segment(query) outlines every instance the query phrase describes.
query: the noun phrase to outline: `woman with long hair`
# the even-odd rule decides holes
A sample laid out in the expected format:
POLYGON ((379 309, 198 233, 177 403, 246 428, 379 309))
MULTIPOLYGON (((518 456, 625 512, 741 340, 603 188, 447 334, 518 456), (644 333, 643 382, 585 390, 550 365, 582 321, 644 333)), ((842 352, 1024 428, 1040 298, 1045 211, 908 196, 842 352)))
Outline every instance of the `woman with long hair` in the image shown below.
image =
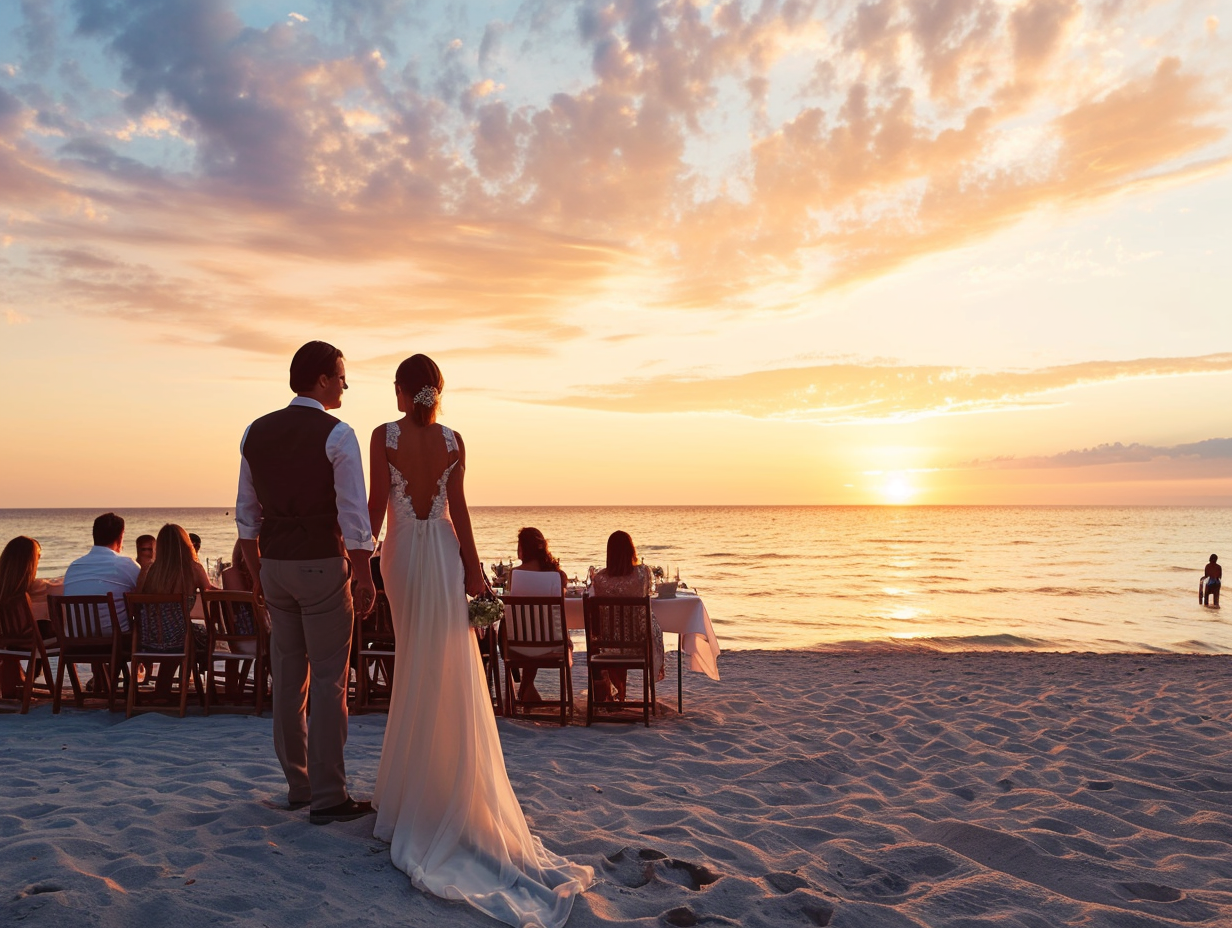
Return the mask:
MULTIPOLYGON (((559 593, 567 589, 568 579, 557 558, 551 553, 548 541, 540 529, 525 526, 519 532, 517 538, 517 554, 520 564, 511 571, 508 593, 515 596, 549 595, 546 588, 548 584, 540 582, 528 575, 557 573, 559 580, 559 593)), ((524 668, 518 698, 523 701, 540 701, 540 695, 534 685, 537 673, 537 667, 524 668)), ((573 650, 573 643, 569 638, 569 649, 573 650)), ((558 590, 553 587, 551 596, 558 590)))
POLYGON ((30 593, 35 584, 38 565, 41 555, 41 546, 37 540, 26 536, 17 536, 8 542, 0 555, 0 604, 5 604, 11 599, 30 593))
POLYGON ((233 548, 231 564, 221 573, 222 586, 223 590, 249 592, 254 589, 254 580, 243 556, 241 543, 238 538, 233 548))
MULTIPOLYGON (((595 574, 592 582, 594 595, 609 597, 643 597, 651 594, 652 578, 650 569, 640 562, 631 536, 625 531, 615 531, 609 537, 607 544, 606 566, 595 574)), ((653 659, 656 680, 664 680, 664 649, 663 634, 658 622, 652 615, 653 659)), ((616 698, 621 701, 625 699, 627 680, 627 670, 613 670, 605 672, 609 681, 616 691, 616 698)))
MULTIPOLYGON (((8 541, 0 555, 0 607, 4 607, 23 596, 30 595, 33 612, 34 596, 42 594, 43 617, 34 616, 44 640, 51 636, 51 630, 46 618, 46 608, 45 597, 48 583, 37 579, 37 570, 41 554, 41 546, 37 540, 26 536, 18 536, 8 541)), ((22 677, 17 660, 9 660, 0 665, 0 692, 7 696, 20 688, 22 677)))
POLYGON ((478 595, 485 587, 465 496, 466 449, 460 435, 435 421, 444 379, 432 359, 417 354, 398 366, 394 395, 403 418, 375 429, 371 439, 369 512, 374 537, 389 518, 380 564, 395 630, 396 652, 389 712, 373 798, 378 813, 373 835, 390 843, 391 860, 419 888, 446 899, 463 900, 506 924, 560 928, 567 919, 575 897, 594 881, 593 870, 549 852, 531 831, 508 778, 477 641, 469 626, 467 594, 478 595))
POLYGON ((203 566, 197 558, 186 529, 176 524, 168 523, 160 529, 156 538, 156 558, 139 576, 136 589, 137 593, 182 594, 187 597, 190 610, 195 602, 198 591, 214 589, 203 566))
MULTIPOLYGON (((202 564, 198 561, 187 531, 177 524, 168 523, 161 528, 156 537, 156 557, 153 563, 143 569, 138 579, 136 593, 148 594, 181 595, 186 597, 189 610, 193 608, 198 592, 215 589, 202 564)), ((193 637, 199 664, 203 662, 208 643, 208 636, 204 627, 183 616, 193 637)), ((169 694, 173 681, 175 666, 165 661, 161 665, 156 684, 155 695, 161 697, 169 694)))

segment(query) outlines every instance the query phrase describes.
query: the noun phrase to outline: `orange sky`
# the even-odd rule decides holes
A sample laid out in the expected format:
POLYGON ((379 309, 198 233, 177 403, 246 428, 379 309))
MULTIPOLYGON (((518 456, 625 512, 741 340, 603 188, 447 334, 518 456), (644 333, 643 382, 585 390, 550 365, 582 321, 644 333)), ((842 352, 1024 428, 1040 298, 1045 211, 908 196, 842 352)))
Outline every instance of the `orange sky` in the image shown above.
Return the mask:
POLYGON ((262 0, 152 0, 98 6, 37 0, 0 9, 0 358, 18 393, 0 418, 0 506, 230 505, 241 431, 250 419, 285 401, 288 357, 304 339, 326 338, 346 352, 352 386, 341 414, 362 434, 395 415, 390 384, 398 360, 419 350, 433 355, 447 376, 444 419, 467 437, 474 504, 853 503, 1232 503, 1232 147, 1228 133, 1232 78, 1228 2, 1082 2, 1078 0, 559 4, 541 18, 520 4, 494 3, 481 18, 325 0, 292 12, 262 0))

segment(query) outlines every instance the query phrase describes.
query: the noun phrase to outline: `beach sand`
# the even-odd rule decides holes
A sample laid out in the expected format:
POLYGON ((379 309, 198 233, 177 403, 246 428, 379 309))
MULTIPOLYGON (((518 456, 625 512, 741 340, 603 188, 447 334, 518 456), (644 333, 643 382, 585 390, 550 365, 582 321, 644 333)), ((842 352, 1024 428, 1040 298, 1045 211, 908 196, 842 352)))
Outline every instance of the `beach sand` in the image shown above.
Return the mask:
MULTIPOLYGON (((937 928, 1093 926, 1232 925, 1232 658, 1203 656, 870 652, 729 652, 721 659, 722 683, 687 674, 685 716, 669 711, 650 728, 604 724, 591 729, 499 721, 510 776, 532 826, 548 847, 595 866, 600 880, 574 907, 570 925, 919 926, 937 928)), ((285 789, 272 749, 269 717, 140 715, 67 709, 57 718, 43 702, 27 716, 0 716, 0 925, 106 926, 493 925, 473 910, 416 892, 371 833, 372 819, 314 828, 299 814, 276 809, 285 789)), ((346 754, 355 795, 370 796, 386 717, 354 716, 346 754)), ((669 674, 663 701, 675 710, 675 682, 669 674)))

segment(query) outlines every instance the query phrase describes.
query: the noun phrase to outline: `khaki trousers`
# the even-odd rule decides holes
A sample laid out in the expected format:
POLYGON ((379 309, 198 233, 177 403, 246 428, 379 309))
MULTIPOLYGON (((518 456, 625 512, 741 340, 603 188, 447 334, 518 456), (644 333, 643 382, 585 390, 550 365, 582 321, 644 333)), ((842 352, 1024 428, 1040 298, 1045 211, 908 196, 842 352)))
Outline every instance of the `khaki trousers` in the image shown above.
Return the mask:
POLYGON ((346 700, 353 621, 349 560, 342 557, 315 560, 261 560, 261 583, 271 620, 271 669, 273 681, 273 731, 275 750, 288 782, 288 802, 311 801, 312 809, 326 809, 348 800, 344 756, 348 727, 346 700), (311 695, 311 718, 307 715, 309 691, 311 695))

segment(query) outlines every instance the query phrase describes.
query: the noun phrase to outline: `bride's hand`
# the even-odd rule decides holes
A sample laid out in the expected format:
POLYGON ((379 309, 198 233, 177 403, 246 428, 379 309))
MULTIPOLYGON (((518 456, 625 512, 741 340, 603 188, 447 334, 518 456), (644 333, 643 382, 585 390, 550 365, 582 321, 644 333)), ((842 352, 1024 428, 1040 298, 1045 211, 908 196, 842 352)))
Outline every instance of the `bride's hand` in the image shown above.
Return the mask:
POLYGON ((486 586, 485 579, 481 570, 476 570, 467 568, 465 572, 465 590, 467 595, 472 597, 477 596, 484 592, 486 586))

